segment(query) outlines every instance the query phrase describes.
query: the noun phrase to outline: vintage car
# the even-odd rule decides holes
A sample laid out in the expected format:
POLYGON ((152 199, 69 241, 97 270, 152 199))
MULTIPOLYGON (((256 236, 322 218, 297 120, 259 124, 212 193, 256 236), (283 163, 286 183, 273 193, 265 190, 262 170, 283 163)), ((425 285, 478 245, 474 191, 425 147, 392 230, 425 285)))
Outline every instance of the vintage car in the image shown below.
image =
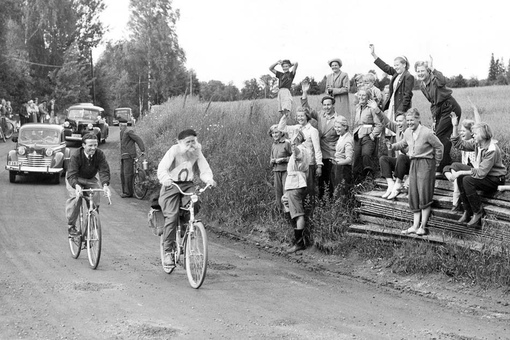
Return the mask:
POLYGON ((128 108, 124 107, 122 108, 118 108, 114 110, 114 119, 118 121, 118 123, 127 123, 128 127, 134 124, 134 121, 131 108, 128 108))
POLYGON ((69 142, 81 142, 82 136, 92 131, 98 138, 98 143, 105 143, 109 133, 109 127, 104 118, 104 109, 89 103, 83 103, 81 104, 77 104, 70 107, 66 110, 66 117, 63 125, 65 129, 65 140, 69 142))
POLYGON ((12 137, 13 142, 16 142, 16 148, 8 152, 7 163, 5 169, 9 171, 9 178, 11 183, 15 183, 17 175, 26 175, 30 173, 37 173, 46 174, 52 176, 54 184, 59 184, 61 175, 65 174, 70 158, 70 151, 66 146, 64 129, 61 125, 32 123, 23 125, 20 129, 18 135, 12 137))

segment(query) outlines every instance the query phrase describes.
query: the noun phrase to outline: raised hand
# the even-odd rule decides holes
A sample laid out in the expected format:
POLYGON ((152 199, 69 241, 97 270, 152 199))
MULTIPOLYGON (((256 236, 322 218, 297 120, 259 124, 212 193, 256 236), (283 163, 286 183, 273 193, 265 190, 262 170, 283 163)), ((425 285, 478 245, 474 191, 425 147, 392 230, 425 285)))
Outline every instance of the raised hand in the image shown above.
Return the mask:
POLYGON ((430 54, 429 57, 428 67, 432 72, 434 69, 433 62, 433 58, 430 54))
POLYGON ((458 118, 455 112, 451 112, 450 114, 451 118, 451 122, 454 127, 458 126, 458 118))
POLYGON ((367 102, 367 106, 368 106, 373 109, 377 109, 378 107, 378 105, 376 101, 371 99, 372 100, 368 100, 367 102))
POLYGON ((310 83, 308 81, 304 80, 301 85, 302 85, 302 91, 304 92, 308 92, 308 91, 310 87, 310 83))

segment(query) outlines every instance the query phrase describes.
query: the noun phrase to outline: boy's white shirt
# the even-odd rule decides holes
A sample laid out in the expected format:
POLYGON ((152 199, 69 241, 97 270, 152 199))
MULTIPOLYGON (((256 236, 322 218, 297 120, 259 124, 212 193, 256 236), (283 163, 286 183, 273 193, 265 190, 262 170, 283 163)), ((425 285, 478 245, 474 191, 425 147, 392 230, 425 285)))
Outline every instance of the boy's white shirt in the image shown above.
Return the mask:
POLYGON ((189 159, 180 152, 180 146, 176 143, 167 151, 158 166, 157 172, 157 176, 160 183, 163 184, 169 180, 176 181, 193 181, 195 175, 193 169, 193 165, 197 163, 200 173, 200 178, 204 183, 208 183, 213 180, 213 174, 207 161, 201 151, 200 144, 198 147, 198 159, 189 159))

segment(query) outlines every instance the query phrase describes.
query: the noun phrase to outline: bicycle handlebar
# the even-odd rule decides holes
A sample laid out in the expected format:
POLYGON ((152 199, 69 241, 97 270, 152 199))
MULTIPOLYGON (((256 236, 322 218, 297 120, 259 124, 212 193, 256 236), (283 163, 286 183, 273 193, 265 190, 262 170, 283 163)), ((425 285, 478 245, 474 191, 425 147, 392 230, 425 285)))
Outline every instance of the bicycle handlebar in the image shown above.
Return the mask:
POLYGON ((83 197, 83 192, 87 192, 91 193, 98 192, 104 192, 106 197, 108 198, 109 204, 110 205, 112 204, 111 199, 111 193, 110 195, 106 195, 106 193, 104 189, 90 188, 88 189, 82 189, 82 195, 83 197))
MULTIPOLYGON (((188 196, 195 194, 194 192, 189 193, 185 192, 183 192, 179 185, 174 182, 172 182, 172 186, 173 185, 179 190, 181 194, 188 196)), ((205 187, 198 189, 198 194, 201 194, 213 185, 207 184, 205 187)))

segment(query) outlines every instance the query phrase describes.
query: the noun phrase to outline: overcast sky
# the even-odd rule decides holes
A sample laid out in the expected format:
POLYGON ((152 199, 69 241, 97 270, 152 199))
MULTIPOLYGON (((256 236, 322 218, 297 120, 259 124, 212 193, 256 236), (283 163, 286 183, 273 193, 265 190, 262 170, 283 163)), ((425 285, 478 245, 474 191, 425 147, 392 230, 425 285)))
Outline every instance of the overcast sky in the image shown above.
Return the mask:
MULTIPOLYGON (((195 70, 199 81, 219 80, 225 83, 232 82, 241 89, 245 81, 269 73, 268 67, 280 58, 299 62, 296 82, 309 75, 319 80, 331 71, 327 63, 330 58, 339 57, 343 62, 342 70, 352 75, 374 69, 381 74, 374 64, 368 48, 369 43, 375 44, 377 55, 391 65, 395 56, 405 55, 413 65, 416 60, 428 59, 429 54, 433 55, 435 67, 447 76, 462 74, 465 78, 476 77, 483 79, 487 77, 491 53, 498 59, 503 57, 506 67, 510 58, 510 42, 509 3, 505 0, 466 1, 454 0, 407 1, 371 0, 209 0, 174 0, 173 7, 180 9, 181 18, 177 25, 178 40, 187 57, 186 68, 195 70)), ((102 18, 111 30, 105 39, 116 40, 122 39, 129 16, 129 0, 104 0, 108 7, 102 18)))

